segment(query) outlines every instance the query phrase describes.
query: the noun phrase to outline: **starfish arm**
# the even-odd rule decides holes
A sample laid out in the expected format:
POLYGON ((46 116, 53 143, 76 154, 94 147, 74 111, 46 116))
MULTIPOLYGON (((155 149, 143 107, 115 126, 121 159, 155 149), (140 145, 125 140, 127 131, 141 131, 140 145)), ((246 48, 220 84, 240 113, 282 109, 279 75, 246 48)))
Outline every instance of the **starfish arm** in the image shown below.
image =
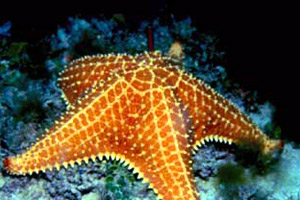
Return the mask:
POLYGON ((274 140, 269 138, 251 121, 249 117, 242 113, 241 110, 228 100, 227 100, 202 81, 198 80, 179 69, 172 67, 167 67, 165 68, 158 68, 154 70, 155 76, 160 77, 176 91, 176 95, 183 107, 184 118, 186 124, 190 124, 191 143, 194 147, 196 149, 207 141, 225 142, 230 144, 233 143, 244 145, 253 145, 254 149, 257 145, 263 154, 267 154, 271 153, 275 150, 282 148, 283 144, 281 140, 274 140))
POLYGON ((240 109, 228 100, 227 100, 221 95, 216 92, 202 81, 196 79, 179 70, 175 73, 178 77, 176 83, 177 87, 177 95, 181 100, 183 105, 185 105, 185 110, 188 114, 188 121, 193 124, 192 128, 195 133, 193 144, 194 144, 194 148, 205 143, 205 141, 212 141, 230 143, 228 144, 234 143, 243 145, 246 144, 253 145, 253 147, 258 146, 263 154, 267 154, 272 152, 277 149, 281 149, 283 144, 281 140, 274 140, 269 138, 252 122, 250 118, 243 113, 240 109))
POLYGON ((91 89, 98 85, 101 80, 104 83, 112 74, 117 72, 121 69, 126 67, 129 68, 131 67, 130 63, 134 66, 133 60, 133 56, 121 55, 116 56, 110 54, 108 55, 90 56, 86 56, 82 58, 73 61, 69 64, 67 68, 60 72, 60 76, 58 82, 62 90, 63 96, 69 106, 72 106, 81 96, 91 92, 91 89))
POLYGON ((150 185, 158 195, 158 197, 167 200, 176 199, 196 199, 197 195, 191 168, 191 147, 188 143, 188 139, 180 108, 170 88, 163 87, 159 78, 149 84, 145 79, 152 80, 152 74, 147 70, 140 69, 112 79, 102 89, 98 89, 89 96, 79 101, 75 109, 70 111, 51 129, 47 135, 26 152, 15 157, 7 158, 4 163, 7 170, 13 173, 22 174, 43 171, 47 169, 65 167, 93 159, 97 157, 101 159, 105 156, 125 161, 146 180, 150 182, 150 185), (145 81, 145 84, 134 84, 139 81, 145 81))
POLYGON ((114 55, 112 54, 105 55, 87 56, 78 59, 71 62, 64 70, 60 72, 60 76, 58 82, 62 90, 63 95, 62 96, 65 101, 70 108, 79 98, 92 92, 95 87, 100 84, 106 84, 106 80, 114 74, 118 73, 122 71, 137 69, 141 65, 162 65, 164 61, 160 53, 156 52, 149 53, 145 52, 145 53, 134 56, 123 54, 114 55))

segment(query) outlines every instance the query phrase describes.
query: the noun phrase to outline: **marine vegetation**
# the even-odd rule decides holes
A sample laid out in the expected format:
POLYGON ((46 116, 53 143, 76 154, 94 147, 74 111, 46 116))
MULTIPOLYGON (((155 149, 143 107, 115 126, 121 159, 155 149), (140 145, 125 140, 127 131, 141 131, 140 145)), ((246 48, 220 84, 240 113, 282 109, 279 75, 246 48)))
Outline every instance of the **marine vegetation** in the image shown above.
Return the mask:
MULTIPOLYGON (((70 19, 71 26, 59 29, 57 35, 48 38, 50 51, 57 57, 45 60, 45 68, 49 75, 40 80, 18 69, 12 69, 12 55, 5 57, 1 86, 4 90, 8 90, 2 101, 3 125, 3 134, 15 129, 9 134, 1 135, 3 149, 7 150, 1 154, 10 155, 3 160, 3 166, 9 173, 5 172, 5 176, 17 182, 23 179, 26 184, 31 182, 22 176, 14 176, 19 174, 35 181, 44 183, 44 192, 40 195, 45 198, 49 195, 56 199, 82 199, 94 194, 96 198, 117 199, 129 199, 135 197, 140 199, 155 198, 155 194, 144 195, 149 190, 143 186, 138 190, 134 190, 136 178, 131 172, 136 173, 160 199, 198 199, 199 194, 205 200, 197 175, 198 171, 203 180, 215 174, 219 176, 221 185, 231 180, 231 176, 221 176, 231 168, 221 167, 219 172, 204 173, 205 167, 193 171, 193 160, 195 159, 194 167, 201 160, 202 148, 197 152, 200 147, 206 148, 206 143, 211 141, 244 146, 248 145, 265 156, 272 156, 274 151, 283 147, 282 141, 271 139, 261 131, 271 122, 272 112, 251 113, 244 104, 246 97, 238 93, 235 86, 227 79, 224 67, 213 64, 225 54, 217 51, 215 37, 203 34, 197 34, 189 19, 177 22, 174 18, 171 26, 162 26, 158 19, 152 23, 155 41, 154 48, 161 51, 147 52, 147 40, 145 30, 149 23, 142 23, 140 29, 134 33, 118 28, 119 24, 114 19, 105 21, 93 19, 89 22, 82 19, 70 19), (15 81, 6 83, 13 72, 23 79, 28 84, 14 85, 15 81), (60 97, 60 88, 66 105, 65 110, 60 97), (50 127, 43 133, 42 126, 50 127), (96 53, 101 53, 94 56, 83 56, 96 53), (15 97, 14 92, 23 94, 15 97), (213 84, 214 90, 208 84, 213 84), (126 172, 126 167, 132 170, 126 172), (133 191, 143 191, 137 194, 133 191), (55 84, 58 79, 59 87, 55 84), (20 144, 26 145, 18 148, 20 144), (100 162, 104 159, 107 163, 100 162)), ((231 157, 229 152, 222 156, 215 150, 206 149, 207 155, 212 159, 218 160, 231 157)), ((0 188, 6 195, 13 184, 9 181, 0 188)), ((255 104, 258 110, 269 106, 255 104)), ((236 183, 246 184, 247 177, 236 183)), ((244 169, 238 168, 242 175, 244 169)))

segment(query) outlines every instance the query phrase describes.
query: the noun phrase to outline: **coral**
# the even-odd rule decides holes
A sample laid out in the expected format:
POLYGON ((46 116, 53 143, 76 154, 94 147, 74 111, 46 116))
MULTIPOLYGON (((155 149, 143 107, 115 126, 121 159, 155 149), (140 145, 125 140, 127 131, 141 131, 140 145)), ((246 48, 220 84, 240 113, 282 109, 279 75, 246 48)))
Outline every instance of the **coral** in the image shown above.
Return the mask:
POLYGON ((199 149, 197 153, 195 154, 193 167, 195 175, 199 177, 204 180, 208 180, 211 176, 216 176, 218 171, 218 167, 225 164, 226 163, 231 160, 234 160, 234 156, 228 152, 223 150, 219 147, 215 145, 210 144, 204 148, 199 149))
POLYGON ((14 176, 13 180, 7 181, 6 185, 1 188, 0 187, 0 192, 1 200, 8 200, 15 199, 13 200, 24 199, 51 199, 49 194, 45 191, 43 183, 45 182, 41 181, 32 179, 24 178, 15 178, 14 176))
POLYGON ((103 199, 129 199, 134 196, 137 198, 146 199, 154 199, 155 195, 152 193, 147 192, 148 185, 140 182, 142 181, 137 181, 133 174, 122 166, 119 162, 108 162, 104 161, 98 162, 84 164, 80 166, 75 166, 74 168, 62 169, 58 171, 49 172, 45 174, 45 178, 47 181, 45 184, 45 190, 50 194, 52 198, 59 199, 81 199, 87 194, 97 193, 103 199))
POLYGON ((53 119, 58 116, 63 105, 61 99, 59 101, 60 93, 54 82, 43 84, 40 82, 25 80, 22 85, 17 81, 3 89, 3 97, 1 101, 3 116, 0 122, 4 125, 0 128, 2 134, 7 133, 1 136, 5 139, 6 144, 12 151, 19 151, 33 142, 41 135, 42 125, 50 125, 53 119), (15 85, 16 82, 20 85, 15 85))
MULTIPOLYGON (((10 22, 0 27, 0 140, 1 144, 0 157, 20 152, 42 134, 42 128, 51 126, 54 120, 64 111, 65 107, 60 98, 59 88, 55 85, 59 70, 72 59, 85 55, 113 52, 141 53, 147 49, 147 40, 145 32, 150 23, 154 32, 155 49, 159 49, 166 53, 173 40, 180 39, 185 51, 184 60, 184 69, 194 74, 213 86, 216 90, 235 103, 256 121, 260 127, 271 133, 275 130, 281 130, 272 124, 272 110, 266 105, 268 112, 267 116, 261 109, 262 104, 257 103, 256 94, 242 91, 240 87, 228 80, 225 69, 221 62, 226 52, 218 50, 218 38, 208 34, 198 34, 190 19, 178 21, 173 18, 171 22, 167 22, 157 19, 152 22, 142 22, 140 28, 136 30, 126 28, 126 19, 120 17, 110 20, 104 20, 94 19, 88 20, 71 17, 68 26, 59 28, 57 33, 34 48, 39 50, 31 50, 32 45, 25 42, 14 43, 10 39, 10 22), (39 104, 38 109, 30 109, 30 113, 22 114, 24 109, 23 103, 28 100, 39 104), (37 74, 31 63, 36 60, 34 54, 41 58, 37 66, 43 69, 37 74), (36 53, 43 47, 40 46, 49 46, 49 56, 41 55, 36 53), (33 93, 39 94, 38 97, 30 98, 33 93)), ((145 192, 149 199, 154 199, 154 194, 149 194, 144 185, 137 190, 135 186, 128 188, 117 188, 106 187, 106 177, 113 177, 114 182, 119 181, 118 174, 122 174, 115 167, 107 173, 107 167, 115 164, 109 163, 105 164, 104 170, 99 170, 99 164, 95 163, 91 167, 95 164, 94 177, 100 177, 102 185, 92 181, 87 184, 90 175, 89 170, 68 169, 68 177, 78 177, 78 172, 84 181, 92 190, 78 189, 78 181, 66 181, 65 173, 63 169, 47 177, 32 177, 38 181, 32 183, 28 178, 10 177, 4 174, 5 182, 4 187, 0 188, 0 196, 8 199, 18 193, 21 199, 22 190, 32 191, 28 197, 36 195, 40 192, 29 187, 30 184, 37 185, 44 183, 42 187, 38 186, 40 191, 47 190, 52 196, 46 198, 63 199, 76 194, 82 197, 90 193, 98 193, 103 199, 111 199, 116 198, 114 191, 125 191, 124 194, 141 199, 145 198, 145 192), (20 183, 24 183, 22 187, 17 187, 20 183), (9 191, 3 188, 12 188, 9 191), (75 188, 73 192, 69 188, 75 188), (50 192, 51 187, 55 189, 50 192), (127 193, 127 189, 132 193, 127 193), (65 181, 60 182, 61 178, 65 181)), ((204 147, 195 156, 196 162, 195 167, 199 166, 195 171, 197 176, 204 178, 205 182, 197 180, 198 186, 208 184, 211 192, 218 194, 219 189, 216 183, 209 184, 216 178, 218 166, 232 160, 233 155, 211 147, 204 147), (201 156, 205 158, 201 163, 201 156)), ((279 195, 284 189, 286 193, 292 194, 295 188, 287 188, 283 183, 280 190, 273 192, 274 199, 283 198, 279 195)), ((129 182, 137 183, 136 178, 132 178, 132 174, 122 167, 118 167, 125 170, 128 176, 124 182, 129 186, 129 182)), ((256 189, 241 187, 240 192, 249 194, 255 193, 256 189)), ((295 170, 294 165, 282 166, 293 174, 295 170)), ((292 149, 284 154, 289 159, 291 153, 298 150, 292 149)), ((201 190, 202 194, 208 193, 201 190)), ((287 180, 293 180, 288 176, 287 180)))
POLYGON ((191 147, 197 148, 207 141, 242 144, 246 142, 250 144, 254 143, 264 154, 270 154, 274 149, 281 148, 280 142, 271 140, 264 135, 241 111, 201 81, 169 64, 172 57, 163 56, 159 53, 146 53, 134 56, 122 55, 101 55, 91 57, 87 56, 72 62, 69 67, 62 71, 59 80, 64 96, 70 108, 55 124, 42 139, 30 148, 27 152, 4 160, 5 168, 12 173, 22 174, 43 171, 49 169, 73 166, 75 162, 79 164, 90 159, 109 157, 130 164, 151 186, 160 198, 167 199, 183 198, 188 199, 196 198, 196 194, 193 176, 191 174, 191 147), (174 173, 181 174, 182 178, 177 179, 174 173), (82 147, 79 152, 78 145, 82 147), (172 179, 172 184, 167 180, 172 179), (167 192, 165 186, 169 187, 167 192))

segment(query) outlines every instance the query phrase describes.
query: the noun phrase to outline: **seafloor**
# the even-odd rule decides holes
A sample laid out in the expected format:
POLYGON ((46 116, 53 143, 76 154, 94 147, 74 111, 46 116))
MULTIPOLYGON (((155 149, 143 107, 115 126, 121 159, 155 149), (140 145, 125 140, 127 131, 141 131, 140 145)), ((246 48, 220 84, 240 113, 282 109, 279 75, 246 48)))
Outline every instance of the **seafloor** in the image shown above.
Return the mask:
MULTIPOLYGON (((110 19, 98 19, 94 18, 90 20, 75 18, 70 18, 68 26, 59 28, 55 33, 34 44, 12 40, 10 31, 12 24, 8 22, 0 26, 0 140, 1 144, 0 159, 0 200, 17 199, 82 199, 86 200, 115 199, 155 199, 155 195, 152 190, 147 189, 148 185, 137 179, 136 175, 117 162, 105 161, 80 165, 73 168, 50 171, 36 175, 18 176, 10 175, 3 169, 2 162, 4 157, 22 152, 43 134, 44 129, 51 126, 65 109, 65 104, 61 98, 61 94, 56 82, 58 74, 70 60, 86 55, 109 53, 140 53, 147 50, 147 30, 150 22, 142 22, 137 30, 126 26, 126 21, 120 14, 110 19)), ((201 194, 201 199, 252 199, 271 200, 300 199, 300 154, 299 145, 289 141, 285 141, 284 149, 279 155, 266 159, 244 149, 234 146, 215 144, 208 144, 200 149, 194 157, 194 170, 198 189, 201 194)), ((227 53, 218 47, 218 40, 215 36, 198 32, 191 24, 190 18, 180 21, 173 19, 171 23, 165 24, 158 19, 151 23, 153 33, 155 49, 165 53, 174 40, 179 40, 184 48, 184 69, 205 81, 249 115, 252 119, 265 133, 274 138, 280 138, 282 133, 279 126, 273 122, 273 116, 275 109, 269 102, 259 103, 256 91, 245 91, 236 84, 229 80, 222 62, 227 53)))

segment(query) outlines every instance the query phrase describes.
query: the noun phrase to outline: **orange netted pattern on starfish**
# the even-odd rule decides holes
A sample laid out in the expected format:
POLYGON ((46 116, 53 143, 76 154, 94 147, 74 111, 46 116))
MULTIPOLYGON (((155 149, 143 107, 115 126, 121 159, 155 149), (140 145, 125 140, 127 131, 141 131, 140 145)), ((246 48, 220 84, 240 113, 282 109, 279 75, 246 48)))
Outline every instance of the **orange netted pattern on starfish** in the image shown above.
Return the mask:
POLYGON ((70 106, 82 96, 89 93, 91 89, 96 87, 100 84, 105 84, 113 74, 119 73, 121 71, 125 71, 129 70, 136 69, 142 64, 162 65, 168 58, 166 57, 162 57, 159 52, 152 52, 133 56, 125 54, 110 55, 104 56, 105 55, 93 56, 89 57, 89 56, 78 59, 70 63, 69 67, 64 70, 60 73, 60 77, 58 81, 61 88, 63 92, 65 100, 69 103, 70 106))
POLYGON ((280 142, 271 140, 265 135, 235 106, 201 81, 196 79, 170 64, 170 58, 161 56, 158 52, 150 54, 146 53, 134 57, 126 55, 116 55, 87 57, 73 62, 70 67, 62 72, 60 82, 65 98, 70 103, 70 108, 61 118, 47 133, 44 137, 23 154, 5 159, 4 164, 7 170, 13 173, 22 174, 43 171, 54 168, 66 167, 92 159, 108 157, 126 162, 147 181, 160 198, 167 200, 184 200, 197 199, 198 195, 192 171, 192 151, 207 140, 231 143, 240 143, 245 141, 258 145, 265 154, 276 148, 280 147, 280 142))
POLYGON ((68 114, 62 119, 69 119, 52 128, 46 137, 35 145, 26 153, 10 160, 6 166, 11 172, 22 173, 38 171, 75 162, 79 163, 92 157, 112 156, 124 160, 134 167, 144 178, 150 182, 155 191, 165 199, 196 199, 195 185, 192 173, 190 160, 191 147, 188 143, 187 128, 183 122, 182 113, 172 90, 165 85, 160 77, 154 77, 154 72, 146 68, 141 68, 112 78, 107 85, 98 88, 89 96, 81 101, 81 105, 76 105, 75 114, 71 119, 68 114))

